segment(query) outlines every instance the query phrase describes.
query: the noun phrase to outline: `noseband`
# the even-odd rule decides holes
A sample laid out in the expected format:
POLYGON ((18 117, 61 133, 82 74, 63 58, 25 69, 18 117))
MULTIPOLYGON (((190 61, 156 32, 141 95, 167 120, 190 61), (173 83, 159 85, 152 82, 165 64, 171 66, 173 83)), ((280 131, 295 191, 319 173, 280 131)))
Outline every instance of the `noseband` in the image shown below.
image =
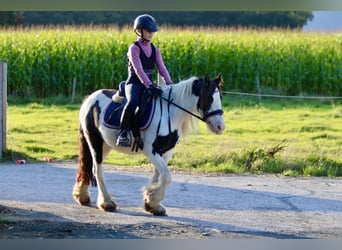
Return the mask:
POLYGON ((222 109, 219 109, 214 111, 207 113, 209 112, 204 112, 204 117, 200 119, 203 121, 206 122, 207 119, 212 116, 217 115, 223 115, 223 113, 224 113, 222 109))

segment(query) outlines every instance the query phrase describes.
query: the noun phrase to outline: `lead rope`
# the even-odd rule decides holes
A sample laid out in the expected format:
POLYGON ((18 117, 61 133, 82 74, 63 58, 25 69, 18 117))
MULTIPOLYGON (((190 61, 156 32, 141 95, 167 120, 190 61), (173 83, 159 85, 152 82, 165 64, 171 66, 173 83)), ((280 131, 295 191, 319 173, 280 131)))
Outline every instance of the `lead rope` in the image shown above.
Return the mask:
MULTIPOLYGON (((170 93, 169 96, 169 98, 164 98, 166 97, 161 96, 161 100, 162 99, 168 102, 170 106, 170 104, 171 104, 175 106, 185 112, 191 115, 204 122, 205 122, 205 119, 195 114, 188 110, 187 110, 179 105, 173 102, 173 100, 170 100, 170 93)), ((171 86, 170 91, 169 93, 172 91, 172 87, 171 86)))
POLYGON ((169 132, 171 135, 171 124, 170 111, 170 107, 172 103, 173 105, 173 100, 171 98, 172 88, 170 88, 169 95, 168 94, 168 99, 165 98, 161 96, 160 101, 160 111, 161 113, 160 118, 157 129, 156 133, 156 137, 158 136, 160 128, 162 117, 162 99, 167 100, 168 102, 168 122, 169 132))
POLYGON ((170 106, 173 101, 171 98, 171 96, 172 88, 170 88, 168 99, 169 100, 170 100, 168 103, 168 115, 169 113, 168 118, 169 134, 171 134, 171 126, 170 111, 170 106))
MULTIPOLYGON (((187 113, 204 122, 206 122, 207 118, 214 115, 223 115, 223 113, 224 113, 222 109, 217 110, 207 113, 206 111, 203 118, 198 115, 197 115, 186 109, 175 103, 174 103, 172 99, 170 101, 170 95, 168 99, 162 96, 160 96, 161 98, 169 103, 169 105, 171 104, 175 106, 183 111, 187 113)), ((170 88, 170 93, 172 89, 173 88, 170 88)), ((169 117, 170 119, 170 116, 169 117)))
POLYGON ((157 129, 156 134, 156 138, 157 138, 159 133, 162 117, 162 100, 160 97, 160 114, 161 112, 160 118, 157 129))

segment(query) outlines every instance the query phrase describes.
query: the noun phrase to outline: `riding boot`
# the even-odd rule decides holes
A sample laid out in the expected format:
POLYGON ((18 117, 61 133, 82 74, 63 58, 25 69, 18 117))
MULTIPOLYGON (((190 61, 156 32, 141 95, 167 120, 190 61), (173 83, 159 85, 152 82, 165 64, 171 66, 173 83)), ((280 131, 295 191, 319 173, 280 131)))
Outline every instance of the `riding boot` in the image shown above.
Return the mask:
POLYGON ((129 106, 123 110, 123 113, 121 118, 120 129, 118 137, 116 143, 117 146, 129 147, 132 145, 129 130, 131 121, 132 121, 134 116, 134 112, 131 112, 131 110, 129 106))

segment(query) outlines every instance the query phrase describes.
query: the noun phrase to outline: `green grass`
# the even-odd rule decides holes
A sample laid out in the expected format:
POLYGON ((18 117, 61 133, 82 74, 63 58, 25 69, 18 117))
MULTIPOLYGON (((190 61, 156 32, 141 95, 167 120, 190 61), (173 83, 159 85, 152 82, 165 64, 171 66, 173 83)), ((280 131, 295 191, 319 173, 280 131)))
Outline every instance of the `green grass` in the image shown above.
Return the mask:
MULTIPOLYGON (((226 130, 222 135, 215 135, 208 131, 204 123, 200 122, 197 132, 193 135, 182 139, 176 148, 173 156, 169 163, 171 169, 180 169, 192 171, 224 173, 276 173, 294 176, 342 176, 342 160, 341 156, 342 144, 342 103, 311 101, 293 101, 265 99, 260 103, 254 98, 249 99, 227 96, 224 98, 226 130)), ((26 105, 9 105, 7 126, 8 130, 7 145, 9 158, 22 157, 29 161, 44 161, 46 156, 52 157, 56 161, 76 161, 78 152, 77 141, 79 105, 58 105, 31 103, 26 105)), ((112 151, 105 163, 114 164, 151 167, 149 161, 143 156, 128 157, 123 154, 112 151)))
POLYGON ((79 105, 68 105, 60 106, 32 103, 27 105, 10 105, 7 111, 7 147, 10 152, 10 156, 19 157, 24 157, 28 160, 41 161, 50 156, 55 159, 64 160, 72 159, 77 157, 77 148, 78 116, 79 105))

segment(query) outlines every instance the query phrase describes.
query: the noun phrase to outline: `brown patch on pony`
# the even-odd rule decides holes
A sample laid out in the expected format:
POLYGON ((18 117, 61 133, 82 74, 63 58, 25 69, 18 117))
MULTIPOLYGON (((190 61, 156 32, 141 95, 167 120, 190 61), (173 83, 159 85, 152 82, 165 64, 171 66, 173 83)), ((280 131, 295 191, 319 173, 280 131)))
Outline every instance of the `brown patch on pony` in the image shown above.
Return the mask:
POLYGON ((85 138, 83 130, 80 125, 79 130, 79 151, 78 164, 78 168, 76 178, 76 182, 78 183, 82 183, 82 185, 89 186, 90 182, 93 178, 92 165, 92 159, 88 144, 85 138))

